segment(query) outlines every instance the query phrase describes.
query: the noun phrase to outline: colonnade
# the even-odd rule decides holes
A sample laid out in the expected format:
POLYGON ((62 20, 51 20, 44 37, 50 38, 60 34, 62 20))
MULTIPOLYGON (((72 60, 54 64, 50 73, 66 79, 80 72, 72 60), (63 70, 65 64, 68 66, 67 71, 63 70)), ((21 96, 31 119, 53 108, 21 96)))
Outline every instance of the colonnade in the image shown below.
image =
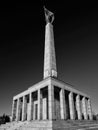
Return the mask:
POLYGON ((29 120, 27 121, 34 120, 52 120, 61 119, 65 120, 69 119, 74 120, 92 120, 92 113, 91 102, 89 98, 79 94, 77 94, 71 91, 67 90, 64 89, 56 86, 50 85, 40 89, 39 89, 33 92, 28 92, 28 94, 24 95, 21 97, 20 97, 13 99, 12 110, 12 119, 14 122, 14 120, 18 121, 22 121, 29 120))

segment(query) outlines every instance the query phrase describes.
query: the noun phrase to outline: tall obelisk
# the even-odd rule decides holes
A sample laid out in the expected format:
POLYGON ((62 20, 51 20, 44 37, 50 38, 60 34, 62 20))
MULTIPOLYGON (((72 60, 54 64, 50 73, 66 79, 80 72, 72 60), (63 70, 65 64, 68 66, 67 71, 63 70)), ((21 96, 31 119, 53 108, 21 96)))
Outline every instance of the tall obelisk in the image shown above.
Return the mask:
POLYGON ((44 79, 50 77, 57 77, 57 73, 56 60, 55 51, 54 42, 54 38, 53 27, 52 23, 54 19, 54 14, 50 11, 45 8, 44 7, 45 13, 46 22, 45 33, 45 45, 44 60, 44 77, 43 77, 44 79))

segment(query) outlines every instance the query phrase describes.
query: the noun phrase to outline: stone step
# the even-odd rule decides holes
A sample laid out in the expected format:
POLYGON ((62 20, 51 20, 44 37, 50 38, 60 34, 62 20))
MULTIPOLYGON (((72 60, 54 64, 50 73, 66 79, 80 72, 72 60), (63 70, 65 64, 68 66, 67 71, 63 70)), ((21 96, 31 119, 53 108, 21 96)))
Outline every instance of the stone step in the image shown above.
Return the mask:
POLYGON ((76 130, 80 128, 85 128, 89 127, 98 126, 98 121, 76 121, 78 120, 73 121, 69 120, 67 121, 63 120, 49 121, 45 120, 47 121, 43 120, 45 121, 33 121, 27 122, 29 121, 20 122, 22 121, 18 122, 12 122, 4 124, 0 126, 0 130, 34 130, 32 129, 37 130, 39 130, 40 127, 40 130, 49 130, 53 127, 54 128, 60 128, 57 130, 67 130, 65 129, 72 130, 76 130))
POLYGON ((0 130, 18 130, 18 128, 24 126, 22 125, 26 124, 26 122, 10 122, 12 123, 8 123, 4 125, 2 125, 0 126, 0 130))

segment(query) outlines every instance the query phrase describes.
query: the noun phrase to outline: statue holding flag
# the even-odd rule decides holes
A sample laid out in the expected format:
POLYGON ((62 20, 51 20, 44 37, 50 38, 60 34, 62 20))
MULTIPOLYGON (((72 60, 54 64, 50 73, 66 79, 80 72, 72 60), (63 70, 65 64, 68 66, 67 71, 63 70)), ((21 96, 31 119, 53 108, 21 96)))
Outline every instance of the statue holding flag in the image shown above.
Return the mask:
POLYGON ((54 14, 50 11, 44 7, 45 16, 46 22, 47 23, 53 23, 54 19, 54 14))

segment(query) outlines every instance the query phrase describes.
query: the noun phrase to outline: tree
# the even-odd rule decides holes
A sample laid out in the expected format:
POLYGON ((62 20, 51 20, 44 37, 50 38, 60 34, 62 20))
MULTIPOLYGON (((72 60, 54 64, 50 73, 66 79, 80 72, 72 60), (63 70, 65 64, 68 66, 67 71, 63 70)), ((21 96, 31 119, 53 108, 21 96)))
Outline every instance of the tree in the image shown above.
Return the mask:
POLYGON ((5 122, 10 122, 10 117, 8 115, 2 114, 4 115, 0 117, 0 125, 3 124, 7 123, 5 122))

